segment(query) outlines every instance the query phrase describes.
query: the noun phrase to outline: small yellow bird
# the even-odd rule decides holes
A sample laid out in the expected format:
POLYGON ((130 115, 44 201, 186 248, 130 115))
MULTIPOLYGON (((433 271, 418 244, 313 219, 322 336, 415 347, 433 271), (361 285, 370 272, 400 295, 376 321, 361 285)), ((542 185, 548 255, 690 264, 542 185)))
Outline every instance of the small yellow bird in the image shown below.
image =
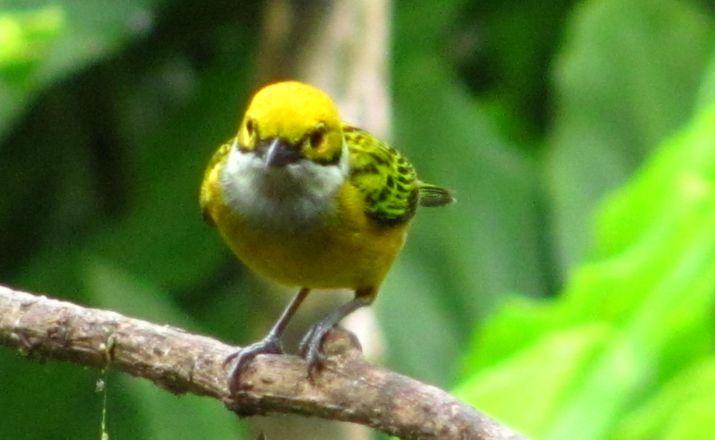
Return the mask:
POLYGON ((255 94, 241 123, 237 136, 220 147, 209 162, 200 191, 200 204, 205 220, 216 227, 235 254, 252 270, 283 285, 301 288, 264 339, 240 350, 226 361, 236 358, 229 375, 229 387, 235 392, 241 370, 259 353, 283 353, 280 338, 286 326, 312 288, 347 288, 355 291, 355 297, 314 324, 301 343, 301 351, 308 362, 310 373, 323 361, 320 349, 324 335, 347 315, 359 308, 372 303, 387 272, 404 244, 409 224, 417 206, 438 206, 451 203, 454 199, 448 190, 419 181, 411 164, 399 153, 367 132, 342 121, 330 97, 315 87, 294 80, 267 85, 255 94))

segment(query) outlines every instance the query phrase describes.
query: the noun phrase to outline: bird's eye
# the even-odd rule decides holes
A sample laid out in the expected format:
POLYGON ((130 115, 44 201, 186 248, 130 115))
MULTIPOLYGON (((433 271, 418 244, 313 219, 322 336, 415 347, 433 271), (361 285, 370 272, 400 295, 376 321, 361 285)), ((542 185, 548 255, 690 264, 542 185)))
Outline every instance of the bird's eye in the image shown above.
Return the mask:
POLYGON ((248 119, 248 120, 246 123, 246 129, 247 133, 251 138, 254 134, 255 130, 255 123, 253 119, 248 119))
POLYGON ((309 138, 310 143, 312 148, 318 148, 322 143, 324 139, 325 131, 325 126, 321 123, 311 134, 309 138))
POLYGON ((324 136, 323 132, 316 131, 318 132, 313 132, 310 137, 310 141, 311 145, 313 148, 317 148, 322 142, 324 136))

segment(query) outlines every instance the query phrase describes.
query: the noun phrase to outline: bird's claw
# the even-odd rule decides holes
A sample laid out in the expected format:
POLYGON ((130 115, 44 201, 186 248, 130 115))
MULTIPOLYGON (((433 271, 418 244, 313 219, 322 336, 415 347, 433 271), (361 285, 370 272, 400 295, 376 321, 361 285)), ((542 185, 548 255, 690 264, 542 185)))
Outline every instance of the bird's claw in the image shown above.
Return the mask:
POLYGON ((308 375, 312 380, 315 374, 323 367, 327 357, 322 353, 322 346, 324 338, 332 328, 331 326, 326 326, 319 323, 310 328, 310 329, 302 339, 299 347, 301 354, 308 364, 308 375))
POLYGON ((259 354, 283 354, 282 346, 279 339, 274 337, 269 337, 245 347, 233 353, 226 358, 224 362, 224 367, 232 363, 228 375, 228 384, 231 394, 235 394, 238 390, 240 386, 240 376, 244 368, 259 354))

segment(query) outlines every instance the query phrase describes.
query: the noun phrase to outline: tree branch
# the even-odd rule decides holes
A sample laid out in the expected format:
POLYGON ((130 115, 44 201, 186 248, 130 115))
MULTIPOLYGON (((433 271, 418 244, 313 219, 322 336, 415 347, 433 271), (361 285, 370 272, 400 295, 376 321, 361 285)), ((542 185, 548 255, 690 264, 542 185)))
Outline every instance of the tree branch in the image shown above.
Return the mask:
POLYGON ((308 379, 306 365, 299 357, 288 355, 259 355, 242 375, 243 389, 235 396, 229 396, 223 360, 237 349, 207 337, 187 333, 183 330, 126 317, 114 312, 88 308, 11 289, 0 286, 0 345, 19 348, 22 352, 34 358, 63 360, 101 368, 109 366, 138 377, 143 377, 174 393, 192 393, 222 400, 231 410, 242 416, 276 413, 291 413, 359 423, 405 439, 522 439, 519 435, 438 389, 366 362, 353 335, 344 331, 334 331, 327 338, 323 349, 329 357, 326 366, 312 381, 308 379))

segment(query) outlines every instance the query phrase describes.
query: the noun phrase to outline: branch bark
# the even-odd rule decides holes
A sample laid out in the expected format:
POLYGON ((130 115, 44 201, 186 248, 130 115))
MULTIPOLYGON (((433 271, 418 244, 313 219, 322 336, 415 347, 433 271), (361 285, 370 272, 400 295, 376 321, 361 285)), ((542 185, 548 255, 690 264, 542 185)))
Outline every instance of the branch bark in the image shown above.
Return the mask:
POLYGON ((109 366, 138 377, 143 377, 174 393, 192 393, 219 399, 240 416, 262 415, 270 413, 291 413, 359 423, 405 439, 476 439, 485 440, 518 439, 522 437, 441 390, 366 362, 354 337, 346 331, 336 330, 329 335, 323 348, 329 359, 326 366, 311 382, 304 360, 292 355, 259 355, 242 375, 243 388, 237 395, 229 396, 223 360, 237 349, 207 337, 188 333, 180 329, 126 317, 114 312, 89 308, 0 286, 0 345, 17 348, 32 358, 61 360, 101 368, 109 366))

